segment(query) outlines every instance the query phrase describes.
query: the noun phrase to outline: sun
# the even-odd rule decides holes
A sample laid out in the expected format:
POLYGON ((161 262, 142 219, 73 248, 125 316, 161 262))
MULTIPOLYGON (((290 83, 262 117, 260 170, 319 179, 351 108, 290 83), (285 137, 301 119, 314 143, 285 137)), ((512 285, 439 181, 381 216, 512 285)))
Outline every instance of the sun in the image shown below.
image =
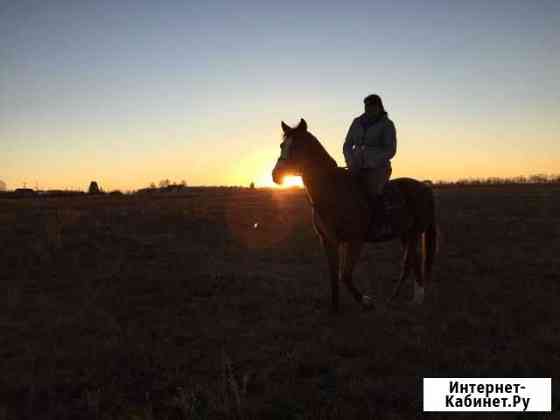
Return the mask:
POLYGON ((304 187, 302 180, 300 176, 284 176, 281 184, 280 185, 273 182, 272 177, 270 171, 265 172, 257 182, 257 186, 261 187, 272 188, 300 188, 304 187))
POLYGON ((300 188, 304 186, 302 180, 303 179, 299 176, 284 176, 282 180, 282 182, 281 187, 285 188, 296 187, 300 187, 300 188))

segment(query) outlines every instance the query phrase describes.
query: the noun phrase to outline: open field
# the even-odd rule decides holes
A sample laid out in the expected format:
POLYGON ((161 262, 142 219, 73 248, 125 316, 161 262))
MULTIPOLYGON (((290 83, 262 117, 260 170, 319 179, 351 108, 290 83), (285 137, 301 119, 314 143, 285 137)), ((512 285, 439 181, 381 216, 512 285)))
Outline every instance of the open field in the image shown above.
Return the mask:
MULTIPOLYGON (((436 189, 442 239, 435 266, 434 281, 421 308, 407 305, 413 291, 410 279, 399 302, 388 307, 384 302, 400 269, 400 245, 396 242, 368 246, 355 273, 357 286, 376 295, 378 309, 365 313, 341 287, 342 314, 331 316, 326 261, 311 226, 309 206, 302 191, 195 189, 183 195, 61 198, 0 201, 0 419, 218 419, 225 418, 312 419, 414 419, 419 412, 419 379, 423 376, 553 376, 553 411, 560 417, 560 221, 560 186, 519 186, 436 189)), ((478 418, 482 416, 434 415, 429 418, 478 418)), ((518 417, 500 414, 499 419, 518 417)))

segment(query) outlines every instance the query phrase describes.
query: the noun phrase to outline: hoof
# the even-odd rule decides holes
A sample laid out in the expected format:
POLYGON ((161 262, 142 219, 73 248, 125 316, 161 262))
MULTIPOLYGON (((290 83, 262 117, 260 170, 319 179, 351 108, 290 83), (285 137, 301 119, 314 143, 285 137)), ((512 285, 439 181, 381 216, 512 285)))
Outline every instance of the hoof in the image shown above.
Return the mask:
POLYGON ((374 307, 374 303, 372 298, 366 295, 363 295, 361 300, 362 306, 365 309, 373 309, 374 307))
POLYGON ((419 305, 423 303, 425 294, 425 290, 423 286, 419 286, 415 281, 414 286, 414 296, 411 303, 416 304, 414 305, 419 305))
POLYGON ((395 285, 393 289, 393 291, 389 299, 389 303, 390 302, 397 298, 400 293, 401 287, 403 282, 402 281, 398 281, 395 285))
POLYGON ((394 297, 390 297, 390 298, 386 300, 386 305, 390 307, 397 306, 397 303, 394 297))

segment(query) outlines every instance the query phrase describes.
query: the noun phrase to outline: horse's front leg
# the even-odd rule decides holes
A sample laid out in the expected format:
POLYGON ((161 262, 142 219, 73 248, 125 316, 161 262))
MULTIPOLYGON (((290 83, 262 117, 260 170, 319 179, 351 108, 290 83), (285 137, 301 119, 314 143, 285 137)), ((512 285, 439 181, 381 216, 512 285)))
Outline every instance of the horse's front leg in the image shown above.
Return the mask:
POLYGON ((339 311, 339 287, 338 283, 339 263, 339 244, 337 236, 331 224, 325 222, 313 208, 312 214, 313 226, 325 250, 328 262, 329 272, 331 287, 331 311, 335 313, 339 311))
POLYGON ((322 243, 327 257, 330 281, 331 291, 331 310, 334 314, 339 312, 339 286, 338 282, 339 262, 338 247, 336 244, 330 243, 323 239, 322 238, 322 243))
POLYGON ((372 299, 368 296, 361 293, 354 285, 352 276, 356 264, 359 258, 363 245, 363 241, 352 241, 341 244, 339 248, 339 259, 340 261, 339 266, 340 278, 344 283, 357 302, 362 304, 365 308, 369 308, 373 306, 372 299))
POLYGON ((412 241, 407 235, 403 235, 401 239, 403 251, 402 266, 401 273, 400 277, 396 281, 396 283, 389 301, 390 302, 397 297, 401 289, 401 288, 408 276, 412 267, 412 251, 410 251, 410 246, 412 241))
POLYGON ((411 250, 413 258, 412 261, 412 265, 414 272, 415 276, 414 289, 414 295, 412 303, 417 304, 422 304, 424 300, 425 292, 424 285, 424 271, 422 265, 422 259, 419 253, 418 249, 418 245, 420 240, 419 236, 415 238, 413 246, 411 250))

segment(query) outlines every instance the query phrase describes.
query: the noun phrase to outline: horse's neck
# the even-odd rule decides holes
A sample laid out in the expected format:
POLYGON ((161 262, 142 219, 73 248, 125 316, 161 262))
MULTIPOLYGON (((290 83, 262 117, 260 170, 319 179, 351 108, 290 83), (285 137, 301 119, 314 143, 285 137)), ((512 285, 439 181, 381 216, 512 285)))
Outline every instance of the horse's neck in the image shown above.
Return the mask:
POLYGON ((313 155, 313 159, 309 160, 302 173, 302 180, 311 204, 320 215, 328 220, 349 219, 360 221, 367 225, 370 216, 371 217, 368 204, 357 188, 352 188, 349 179, 345 180, 342 178, 350 176, 344 171, 339 169, 335 162, 321 146, 322 151, 316 151, 313 155))
POLYGON ((306 169, 315 172, 323 173, 335 170, 337 167, 337 163, 329 154, 319 141, 314 136, 310 134, 310 139, 308 140, 306 154, 306 169))
POLYGON ((319 167, 315 167, 307 168, 302 174, 302 180, 307 192, 309 198, 313 206, 329 203, 330 197, 333 192, 336 167, 317 166, 319 167))
POLYGON ((306 188, 310 200, 314 205, 328 200, 329 192, 332 193, 332 189, 333 185, 333 178, 338 168, 336 162, 321 145, 317 139, 313 138, 314 142, 313 147, 308 148, 308 156, 304 170, 302 172, 302 180, 306 188))

